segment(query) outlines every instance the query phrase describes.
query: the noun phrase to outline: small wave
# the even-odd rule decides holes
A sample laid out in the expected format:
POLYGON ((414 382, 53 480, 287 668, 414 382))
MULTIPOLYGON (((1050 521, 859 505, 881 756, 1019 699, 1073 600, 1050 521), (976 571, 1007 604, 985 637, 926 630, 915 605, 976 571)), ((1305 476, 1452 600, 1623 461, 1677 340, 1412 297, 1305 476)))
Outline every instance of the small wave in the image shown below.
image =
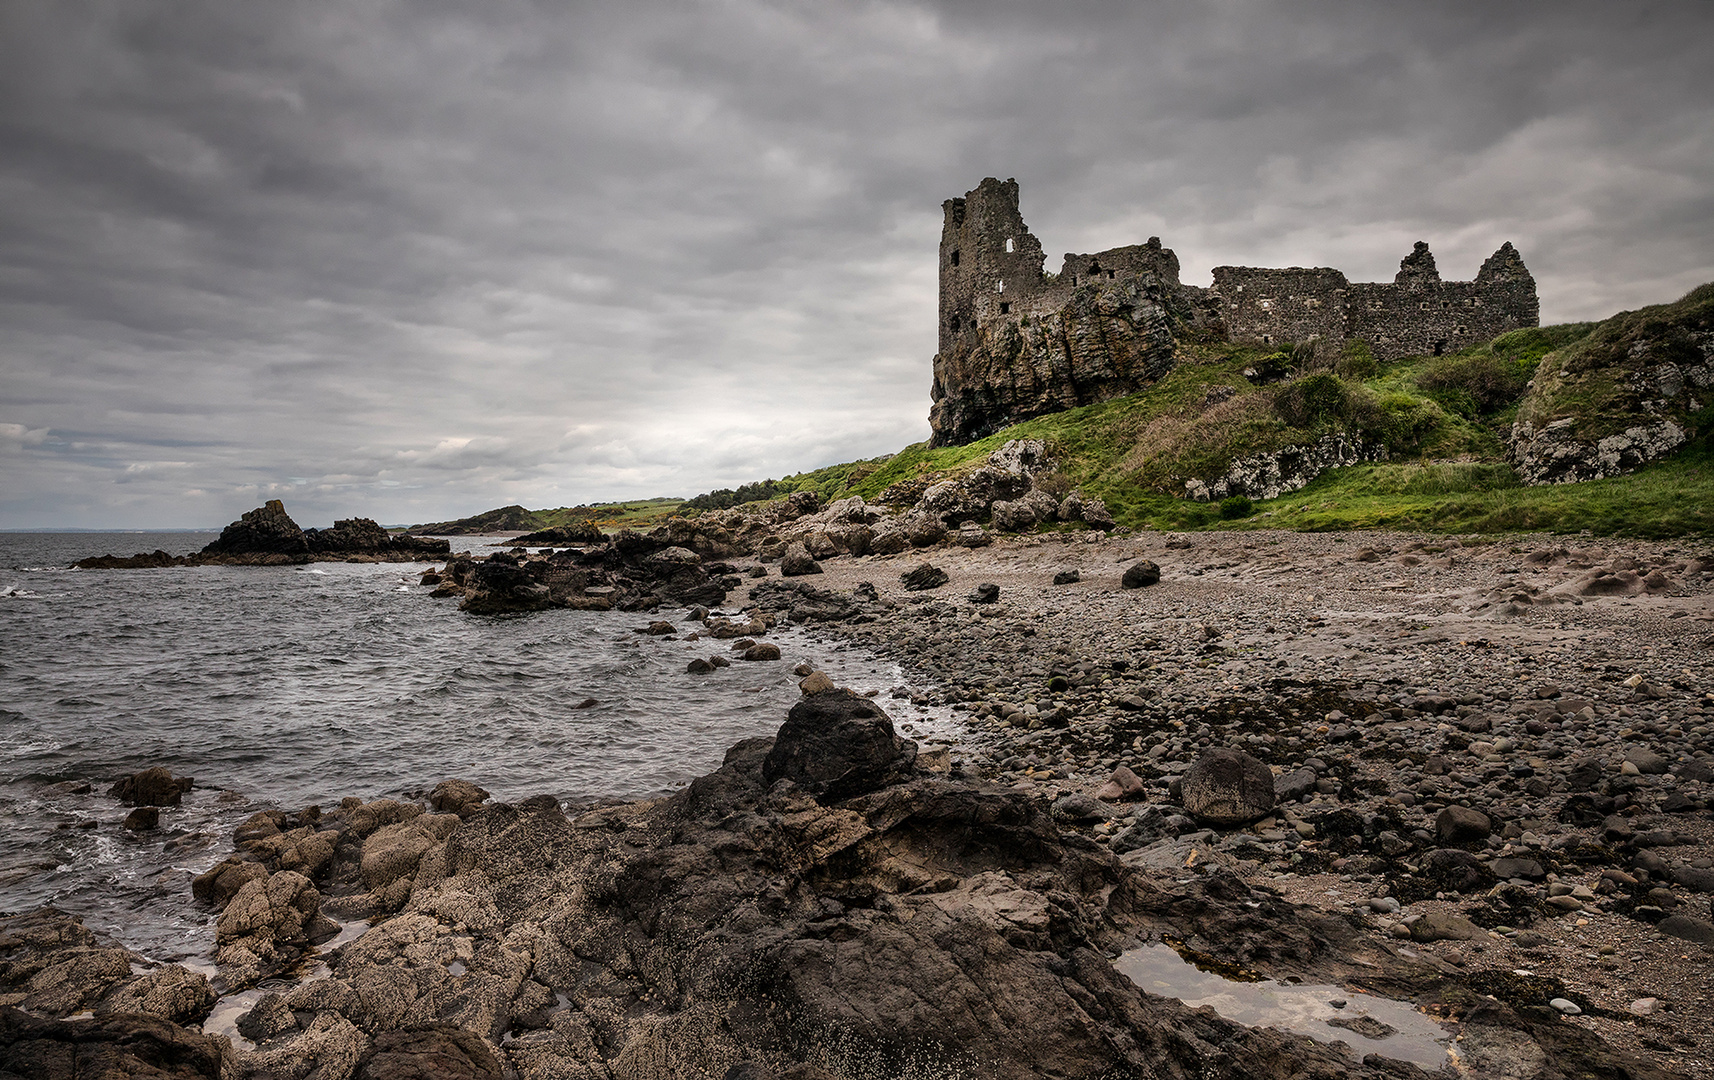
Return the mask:
POLYGON ((297 571, 299 573, 312 575, 327 576, 328 572, 320 568, 311 568, 307 569, 301 569, 297 571))

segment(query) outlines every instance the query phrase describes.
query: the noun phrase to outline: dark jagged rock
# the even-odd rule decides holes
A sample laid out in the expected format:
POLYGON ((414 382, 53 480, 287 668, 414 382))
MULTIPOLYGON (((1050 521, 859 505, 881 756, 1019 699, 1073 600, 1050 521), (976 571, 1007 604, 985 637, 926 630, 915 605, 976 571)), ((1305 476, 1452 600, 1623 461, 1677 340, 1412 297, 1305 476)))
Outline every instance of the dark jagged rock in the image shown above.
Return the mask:
POLYGON ((336 521, 331 528, 323 530, 313 529, 305 530, 304 535, 312 552, 318 555, 351 556, 361 555, 391 557, 415 556, 425 558, 449 554, 450 543, 443 539, 433 539, 391 534, 371 519, 355 518, 336 521))
POLYGON ((436 811, 456 814, 461 819, 480 809, 482 803, 491 796, 488 791, 470 782, 457 779, 451 779, 438 783, 430 794, 429 802, 436 811))
POLYGON ((793 622, 841 621, 861 613, 862 605, 855 597, 799 582, 766 582, 749 589, 749 597, 764 610, 784 612, 793 622))
POLYGON ((221 1080, 221 1056, 219 1045, 214 1039, 150 1016, 126 1014, 71 1021, 34 1017, 12 1007, 0 1008, 0 1064, 5 1076, 28 1080, 64 1080, 87 1077, 93 1080, 221 1080))
MULTIPOLYGON (((174 1023, 199 1024, 211 1011, 216 997, 206 977, 177 965, 153 965, 103 934, 84 927, 79 918, 46 906, 14 916, 0 916, 0 998, 37 1016, 62 1018, 91 1010, 98 1014, 141 1014, 174 1023)), ((0 1064, 8 1059, 0 1046, 0 1064)))
POLYGON ((580 546, 605 543, 605 534, 590 519, 582 519, 574 523, 540 530, 517 537, 514 542, 520 545, 535 546, 539 545, 554 546, 574 545, 580 546))
POLYGON ((486 615, 545 610, 550 605, 551 593, 549 586, 539 583, 524 569, 511 562, 493 559, 474 564, 465 598, 459 608, 473 614, 486 615))
POLYGON ((795 704, 763 764, 762 777, 768 783, 787 778, 810 793, 831 802, 877 790, 909 770, 916 757, 916 743, 897 737, 890 717, 871 700, 845 688, 807 696, 795 704))
POLYGON ((80 569, 151 569, 189 565, 189 560, 182 556, 173 556, 162 550, 158 549, 151 553, 140 553, 127 557, 109 555, 95 556, 76 561, 71 565, 80 569))
POLYGON ((262 555, 307 556, 311 550, 309 542, 303 531, 287 513, 281 500, 269 500, 261 507, 244 513, 239 520, 226 526, 219 538, 202 548, 202 555, 262 555))
POLYGON ((912 591, 925 591, 945 585, 950 579, 949 575, 943 570, 928 563, 924 563, 901 575, 900 579, 905 588, 912 591))
POLYGON ((376 1037, 359 1062, 354 1080, 501 1080, 504 1073, 500 1063, 481 1038, 469 1031, 451 1024, 430 1024, 382 1033, 376 1037))
POLYGON ((788 545, 780 560, 780 573, 788 577, 809 575, 823 573, 823 568, 814 560, 804 543, 793 543, 788 545))
POLYGON ((1128 589, 1147 587, 1158 583, 1160 579, 1160 568, 1152 561, 1144 559, 1131 564, 1124 572, 1121 579, 1121 587, 1128 589))
POLYGON ((174 777, 167 768, 156 766, 124 778, 115 783, 109 790, 108 794, 126 805, 145 807, 177 806, 181 804, 182 796, 194 786, 194 779, 189 777, 174 777))

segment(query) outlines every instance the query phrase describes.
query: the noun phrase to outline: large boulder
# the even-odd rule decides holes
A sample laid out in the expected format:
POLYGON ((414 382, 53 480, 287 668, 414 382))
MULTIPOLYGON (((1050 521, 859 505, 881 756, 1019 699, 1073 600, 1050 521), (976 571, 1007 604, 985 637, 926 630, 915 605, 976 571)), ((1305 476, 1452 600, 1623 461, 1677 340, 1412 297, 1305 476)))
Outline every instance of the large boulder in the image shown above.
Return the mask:
POLYGON ((433 1023, 378 1034, 360 1059, 354 1080, 501 1080, 506 1072, 482 1038, 454 1024, 433 1023))
POLYGON ((924 563, 900 575, 901 582, 907 591, 925 591, 945 585, 951 579, 945 571, 929 563, 924 563))
POLYGON ((878 789, 908 773, 916 757, 916 743, 896 736, 891 719, 873 700, 844 688, 804 697, 793 706, 762 766, 762 778, 769 784, 785 778, 826 801, 843 800, 878 789))
POLYGON ((461 819, 480 809, 480 804, 491 796, 488 791, 471 782, 459 779, 448 779, 437 784, 430 794, 430 804, 436 811, 455 814, 461 819))
POLYGON ((1252 756, 1232 748, 1218 748, 1205 753, 1184 774, 1181 785, 1181 798, 1185 809, 1200 821, 1219 826, 1239 825, 1258 819, 1272 810, 1275 804, 1274 780, 1270 768, 1252 756))
POLYGON ((474 565, 465 598, 460 605, 461 610, 480 615, 538 611, 547 608, 551 602, 550 586, 539 583, 516 563, 498 559, 491 559, 474 565))
POLYGON ((292 871, 277 872, 266 879, 248 880, 231 900, 216 922, 217 959, 234 985, 250 985, 270 971, 277 970, 299 956, 309 945, 330 939, 338 933, 338 926, 320 913, 320 894, 307 877, 292 871))
POLYGON ((156 766, 121 779, 109 789, 109 794, 127 805, 143 807, 177 806, 181 804, 182 795, 193 787, 195 781, 189 777, 174 777, 167 768, 156 766))
POLYGON ((1130 589, 1152 586, 1160 581, 1160 567, 1150 560, 1141 559, 1127 567, 1121 578, 1121 588, 1130 589))
POLYGON ((788 577, 809 575, 823 573, 822 568, 814 559, 803 542, 790 543, 780 561, 781 574, 788 577))

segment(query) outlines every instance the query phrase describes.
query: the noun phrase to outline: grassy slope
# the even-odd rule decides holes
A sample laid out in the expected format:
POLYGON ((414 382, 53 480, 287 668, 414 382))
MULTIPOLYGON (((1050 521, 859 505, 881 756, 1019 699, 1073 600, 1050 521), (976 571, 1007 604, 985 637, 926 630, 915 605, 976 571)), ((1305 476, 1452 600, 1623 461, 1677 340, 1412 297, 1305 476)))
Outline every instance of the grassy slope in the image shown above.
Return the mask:
POLYGON ((454 534, 492 532, 535 531, 567 525, 589 518, 604 529, 633 528, 643 529, 650 528, 676 513, 684 500, 673 498, 652 498, 605 504, 531 511, 519 506, 504 507, 448 522, 412 526, 412 531, 423 533, 449 532, 454 534))
POLYGON ((893 483, 954 476, 979 466, 990 452, 1013 438, 1042 438, 1060 463, 1063 483, 1103 498, 1120 525, 1161 529, 1280 527, 1313 530, 1392 527, 1451 533, 1486 533, 1539 530, 1656 537, 1714 533, 1714 458, 1704 445, 1630 476, 1580 484, 1525 488, 1503 459, 1505 435, 1543 355, 1579 344, 1607 324, 1586 323, 1519 330, 1451 356, 1377 365, 1360 348, 1340 361, 1334 372, 1307 373, 1294 384, 1254 386, 1241 372, 1267 362, 1290 363, 1289 356, 1229 345, 1187 345, 1174 372, 1143 393, 1026 421, 966 446, 938 448, 916 443, 888 459, 844 464, 785 479, 830 499, 855 494, 874 501, 893 483), (1218 506, 1179 498, 1184 478, 1214 479, 1235 457, 1307 442, 1333 430, 1357 430, 1388 445, 1389 462, 1334 470, 1301 491, 1255 505, 1249 515, 1225 521, 1218 506), (1320 387, 1320 404, 1302 402, 1304 387, 1320 387), (1210 390, 1224 387, 1232 397, 1209 406, 1210 390))

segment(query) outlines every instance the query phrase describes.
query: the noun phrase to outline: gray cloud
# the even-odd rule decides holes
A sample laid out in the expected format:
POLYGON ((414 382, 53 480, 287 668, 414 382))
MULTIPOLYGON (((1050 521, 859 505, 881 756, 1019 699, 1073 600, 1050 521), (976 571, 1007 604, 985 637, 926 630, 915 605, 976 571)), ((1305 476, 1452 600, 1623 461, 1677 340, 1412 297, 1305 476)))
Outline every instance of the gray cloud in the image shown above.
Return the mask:
POLYGON ((1446 274, 1466 277, 1503 239, 1516 241, 1540 281, 1546 320, 1593 318, 1675 296, 1714 274, 1714 131, 1708 126, 1714 9, 1709 3, 1181 4, 798 3, 737 0, 640 5, 348 1, 300 5, 98 0, 15 0, 0 18, 0 526, 217 524, 276 494, 307 524, 353 514, 417 522, 514 502, 544 505, 707 489, 895 449, 925 435, 940 202, 992 174, 1021 180, 1025 215, 1053 255, 1162 236, 1197 282, 1217 263, 1337 265, 1358 279, 1387 279, 1414 239, 1429 239, 1446 274))

